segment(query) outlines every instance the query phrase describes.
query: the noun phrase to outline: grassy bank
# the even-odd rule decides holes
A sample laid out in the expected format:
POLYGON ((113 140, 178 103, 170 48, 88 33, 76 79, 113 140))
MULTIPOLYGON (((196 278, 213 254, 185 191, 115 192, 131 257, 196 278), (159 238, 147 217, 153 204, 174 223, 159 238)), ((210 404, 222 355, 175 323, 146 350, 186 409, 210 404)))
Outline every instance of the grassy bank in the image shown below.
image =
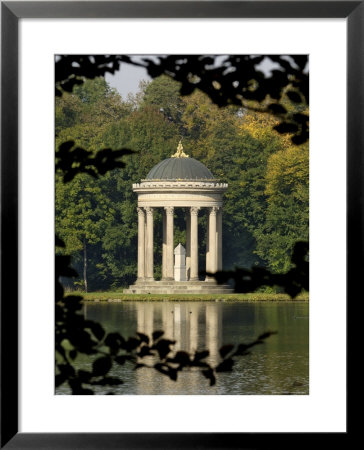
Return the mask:
POLYGON ((125 294, 118 292, 95 292, 91 293, 73 292, 68 295, 75 294, 80 295, 84 297, 84 300, 92 302, 110 302, 133 301, 228 301, 236 301, 247 302, 266 301, 270 302, 281 301, 303 301, 308 302, 309 298, 309 293, 300 294, 296 299, 292 300, 288 295, 284 294, 260 293, 238 294, 156 294, 125 294))

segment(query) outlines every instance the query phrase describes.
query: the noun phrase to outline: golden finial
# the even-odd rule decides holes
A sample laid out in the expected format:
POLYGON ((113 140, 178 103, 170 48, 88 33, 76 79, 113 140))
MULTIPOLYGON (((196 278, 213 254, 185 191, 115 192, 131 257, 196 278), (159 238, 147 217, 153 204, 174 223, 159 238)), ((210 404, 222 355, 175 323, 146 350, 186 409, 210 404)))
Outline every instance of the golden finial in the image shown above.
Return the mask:
POLYGON ((180 140, 178 145, 177 148, 177 152, 173 155, 170 157, 175 158, 187 158, 190 156, 183 152, 183 146, 181 140, 180 140))

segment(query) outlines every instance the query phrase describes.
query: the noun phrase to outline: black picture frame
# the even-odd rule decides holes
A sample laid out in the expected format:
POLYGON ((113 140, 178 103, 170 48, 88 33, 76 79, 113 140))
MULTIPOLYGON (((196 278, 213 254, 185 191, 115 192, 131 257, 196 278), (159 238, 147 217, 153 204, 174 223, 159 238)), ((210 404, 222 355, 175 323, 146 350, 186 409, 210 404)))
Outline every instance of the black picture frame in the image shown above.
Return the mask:
MULTIPOLYGON (((312 441, 318 446, 328 444, 328 436, 324 433, 194 433, 18 433, 18 306, 17 297, 18 275, 18 54, 18 21, 23 18, 239 18, 347 18, 347 24, 347 221, 347 313, 350 304, 355 302, 364 270, 363 255, 363 198, 364 97, 364 1, 356 1, 178 1, 104 1, 84 2, 10 1, 1 2, 1 311, 1 448, 12 449, 201 449, 270 448, 277 445, 281 448, 295 448, 308 445, 312 441)), ((331 433, 336 443, 346 448, 353 431, 350 427, 349 412, 347 433, 331 433)), ((352 347, 347 345, 349 362, 352 347)))

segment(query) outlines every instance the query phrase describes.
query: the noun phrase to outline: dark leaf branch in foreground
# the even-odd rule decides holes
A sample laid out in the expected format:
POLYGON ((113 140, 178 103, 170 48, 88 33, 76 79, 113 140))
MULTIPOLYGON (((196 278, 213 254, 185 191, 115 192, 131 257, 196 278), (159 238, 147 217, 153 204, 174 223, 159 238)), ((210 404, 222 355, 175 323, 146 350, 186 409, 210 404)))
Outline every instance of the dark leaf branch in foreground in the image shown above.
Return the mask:
POLYGON ((240 293, 246 293, 253 292, 263 286, 277 286, 283 288, 284 292, 288 294, 293 299, 304 290, 309 292, 309 268, 308 255, 309 247, 308 242, 299 241, 295 243, 291 258, 293 266, 287 273, 281 274, 275 274, 265 268, 259 267, 255 267, 251 269, 236 268, 235 271, 219 271, 213 274, 206 272, 203 273, 215 278, 218 284, 225 284, 230 280, 234 280, 234 291, 240 293))
POLYGON ((83 84, 85 78, 92 79, 99 77, 104 77, 106 73, 113 74, 120 69, 120 62, 132 62, 128 56, 112 55, 57 55, 56 58, 55 85, 55 96, 62 96, 63 91, 72 93, 74 86, 83 84))
POLYGON ((144 67, 153 79, 161 75, 166 75, 181 83, 180 91, 181 95, 188 95, 198 89, 207 94, 214 103, 221 107, 229 105, 234 105, 256 111, 272 114, 279 120, 279 124, 274 127, 279 134, 292 134, 292 143, 299 145, 307 141, 309 137, 309 116, 303 109, 309 105, 309 92, 308 55, 262 55, 258 56, 244 55, 178 55, 160 56, 151 58, 147 57, 137 60, 128 56, 118 55, 61 55, 56 61, 56 95, 62 95, 62 90, 70 92, 76 84, 82 84, 85 78, 94 78, 109 73, 113 74, 119 69, 122 62, 144 67), (260 66, 266 58, 274 67, 270 74, 265 73, 260 66), (297 106, 301 107, 303 112, 291 112, 290 109, 296 109, 297 106), (292 107, 287 106, 287 101, 292 107))
POLYGON ((122 149, 114 150, 110 148, 101 149, 96 152, 89 151, 75 145, 74 141, 70 140, 60 144, 56 152, 55 164, 56 172, 59 172, 63 174, 63 182, 65 183, 71 181, 78 173, 86 173, 95 178, 97 178, 116 168, 124 168, 126 164, 119 158, 136 153, 132 150, 128 149, 122 149))
MULTIPOLYGON (((123 383, 122 379, 109 374, 115 365, 132 364, 135 370, 142 368, 154 369, 174 381, 178 380, 178 373, 185 369, 197 369, 208 380, 211 386, 215 385, 217 373, 232 372, 236 357, 247 356, 251 348, 264 342, 270 336, 276 333, 269 331, 259 336, 256 340, 246 344, 232 345, 225 345, 219 349, 221 361, 214 367, 205 360, 209 355, 209 350, 197 351, 190 354, 184 351, 173 351, 176 341, 164 338, 164 332, 158 330, 153 332, 152 337, 139 332, 134 336, 126 339, 118 332, 106 333, 104 329, 99 323, 85 319, 81 312, 83 298, 79 296, 65 296, 63 287, 60 281, 60 277, 74 277, 78 274, 70 265, 70 256, 57 255, 56 260, 55 325, 56 375, 55 380, 56 388, 67 383, 73 395, 93 395, 95 386, 106 386, 111 388, 123 383), (94 359, 91 370, 79 369, 75 368, 74 362, 79 354, 87 355, 94 359)), ((64 243, 56 237, 56 246, 64 247, 64 243)))

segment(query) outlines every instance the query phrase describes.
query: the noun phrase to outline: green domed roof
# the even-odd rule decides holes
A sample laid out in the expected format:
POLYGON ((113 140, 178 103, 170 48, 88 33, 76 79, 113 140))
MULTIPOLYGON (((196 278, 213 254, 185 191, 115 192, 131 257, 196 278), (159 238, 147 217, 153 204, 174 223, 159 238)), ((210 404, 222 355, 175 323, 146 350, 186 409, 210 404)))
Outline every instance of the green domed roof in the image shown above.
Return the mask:
POLYGON ((215 179, 213 175, 208 168, 196 159, 188 157, 172 157, 164 160, 159 163, 151 169, 146 178, 149 180, 211 180, 215 179))

